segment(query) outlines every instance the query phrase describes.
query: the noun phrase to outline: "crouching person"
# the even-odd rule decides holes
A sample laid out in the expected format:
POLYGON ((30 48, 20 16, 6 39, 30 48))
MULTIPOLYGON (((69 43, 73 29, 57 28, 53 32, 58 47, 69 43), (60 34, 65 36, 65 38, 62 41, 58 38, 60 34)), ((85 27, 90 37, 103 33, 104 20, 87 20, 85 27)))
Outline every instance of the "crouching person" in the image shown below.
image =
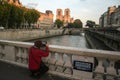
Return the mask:
POLYGON ((49 54, 49 49, 47 44, 43 44, 42 41, 38 40, 39 41, 34 42, 34 46, 32 46, 29 50, 29 69, 31 73, 31 77, 38 78, 39 78, 49 70, 49 69, 42 61, 42 57, 47 57, 49 54))

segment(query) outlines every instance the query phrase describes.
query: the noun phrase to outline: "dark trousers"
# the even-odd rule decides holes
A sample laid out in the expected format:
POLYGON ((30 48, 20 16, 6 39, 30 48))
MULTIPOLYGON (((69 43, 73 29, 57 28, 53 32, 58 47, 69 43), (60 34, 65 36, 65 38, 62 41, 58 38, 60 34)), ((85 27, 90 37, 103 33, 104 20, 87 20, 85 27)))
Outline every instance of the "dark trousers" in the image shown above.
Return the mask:
POLYGON ((31 76, 37 78, 39 78, 46 73, 49 69, 43 62, 41 62, 40 67, 38 70, 30 70, 31 72, 31 76))

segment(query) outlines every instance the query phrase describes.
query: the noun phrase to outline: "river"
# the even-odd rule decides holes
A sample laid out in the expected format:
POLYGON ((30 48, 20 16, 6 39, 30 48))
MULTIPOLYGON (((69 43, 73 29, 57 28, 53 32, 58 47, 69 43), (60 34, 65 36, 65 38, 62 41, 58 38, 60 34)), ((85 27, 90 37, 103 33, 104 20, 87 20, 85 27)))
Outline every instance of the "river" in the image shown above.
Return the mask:
MULTIPOLYGON (((47 41, 49 43, 47 44, 54 45, 66 46, 69 47, 67 46, 72 47, 83 48, 88 49, 88 46, 86 40, 84 36, 84 34, 82 35, 65 35, 61 36, 53 37, 42 39, 40 40, 45 41, 47 41)), ((33 42, 36 40, 31 41, 33 42)))

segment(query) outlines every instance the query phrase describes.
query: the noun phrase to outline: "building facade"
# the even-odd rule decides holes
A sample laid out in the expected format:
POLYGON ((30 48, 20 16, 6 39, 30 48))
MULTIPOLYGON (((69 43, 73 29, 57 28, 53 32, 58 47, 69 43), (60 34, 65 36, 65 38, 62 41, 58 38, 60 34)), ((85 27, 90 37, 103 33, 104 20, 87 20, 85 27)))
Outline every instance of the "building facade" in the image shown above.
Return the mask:
POLYGON ((116 8, 115 12, 112 13, 110 17, 111 23, 113 26, 120 26, 120 6, 117 7, 119 8, 116 8))
POLYGON ((70 9, 68 8, 64 10, 64 16, 63 13, 62 9, 57 9, 56 14, 56 19, 58 19, 62 21, 63 21, 65 27, 68 23, 73 23, 74 19, 72 18, 71 17, 70 13, 70 9))
POLYGON ((101 16, 99 20, 100 27, 104 27, 115 26, 120 26, 120 4, 117 8, 116 6, 109 7, 107 11, 101 15, 101 16))
POLYGON ((39 28, 51 28, 53 25, 54 24, 53 21, 54 13, 53 15, 52 11, 48 10, 47 9, 45 13, 40 12, 40 16, 37 22, 36 27, 39 28))
POLYGON ((22 7, 22 2, 21 4, 19 0, 3 0, 11 4, 15 4, 14 5, 22 7))
POLYGON ((63 21, 63 13, 62 9, 57 9, 56 14, 56 19, 58 19, 62 21, 63 21))

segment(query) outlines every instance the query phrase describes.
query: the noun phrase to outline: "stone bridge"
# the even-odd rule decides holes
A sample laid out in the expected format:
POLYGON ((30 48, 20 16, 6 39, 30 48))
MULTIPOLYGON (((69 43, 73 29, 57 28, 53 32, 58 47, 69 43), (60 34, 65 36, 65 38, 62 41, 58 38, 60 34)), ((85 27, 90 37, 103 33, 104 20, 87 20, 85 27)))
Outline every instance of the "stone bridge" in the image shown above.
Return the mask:
POLYGON ((83 28, 65 28, 62 33, 62 34, 73 35, 80 35, 80 33, 83 33, 85 29, 83 28))
MULTIPOLYGON (((58 75, 62 77, 69 78, 72 80, 120 80, 120 65, 117 64, 119 64, 120 56, 120 52, 114 51, 97 50, 93 49, 83 49, 71 47, 57 46, 53 45, 49 45, 50 50, 50 54, 49 57, 43 59, 44 62, 48 65, 50 69, 48 73, 52 74, 53 75, 58 75)), ((33 44, 34 43, 20 42, 14 41, 0 40, 0 60, 6 62, 23 67, 27 68, 28 66, 28 50, 33 44)))

